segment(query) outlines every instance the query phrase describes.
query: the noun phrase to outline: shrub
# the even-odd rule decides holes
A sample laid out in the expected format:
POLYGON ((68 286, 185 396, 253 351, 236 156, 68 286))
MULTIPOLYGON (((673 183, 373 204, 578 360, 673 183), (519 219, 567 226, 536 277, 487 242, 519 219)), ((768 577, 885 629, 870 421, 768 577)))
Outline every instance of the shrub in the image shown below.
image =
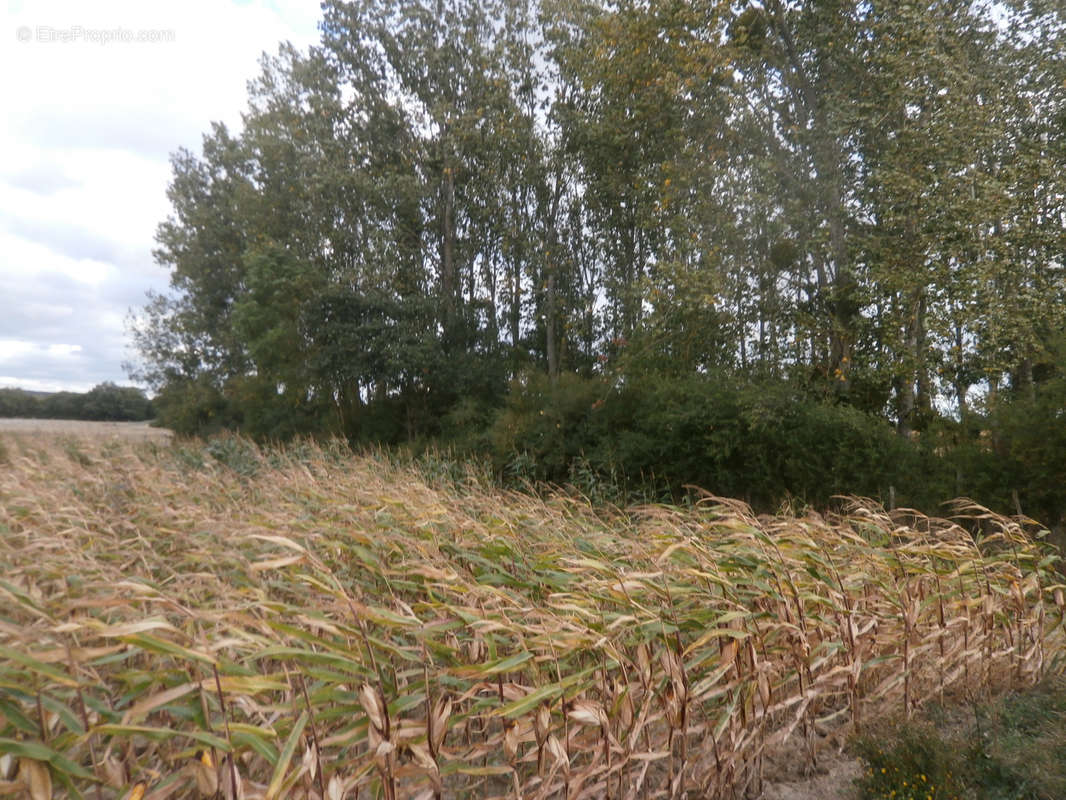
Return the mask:
POLYGON ((157 423, 183 435, 199 434, 204 435, 227 428, 236 428, 242 420, 239 412, 233 408, 219 388, 215 386, 208 376, 202 376, 194 380, 175 380, 166 384, 156 397, 154 403, 158 412, 157 423))
POLYGON ((514 382, 506 405, 498 414, 489 434, 496 467, 501 474, 518 458, 528 463, 529 472, 516 477, 538 481, 565 482, 573 462, 600 443, 606 431, 600 430, 597 412, 602 399, 610 390, 609 385, 601 379, 587 379, 571 374, 561 375, 554 383, 540 373, 526 376, 514 382))
POLYGON ((742 498, 760 510, 772 510, 785 499, 804 505, 827 506, 837 494, 858 494, 888 501, 889 487, 895 487, 899 503, 927 508, 951 495, 943 493, 945 468, 934 455, 897 436, 885 420, 853 408, 816 401, 781 383, 746 384, 729 376, 649 377, 612 385, 605 380, 562 376, 554 384, 539 375, 516 383, 503 411, 497 417, 489 439, 499 473, 516 479, 577 483, 600 494, 605 487, 618 487, 625 493, 676 500, 686 494, 686 486, 695 485, 719 495, 742 498))
POLYGON ((957 800, 964 796, 964 787, 959 777, 963 765, 951 747, 929 725, 903 725, 885 738, 865 738, 858 741, 857 750, 867 767, 858 782, 862 800, 957 800))
POLYGON ((254 476, 263 464, 256 447, 248 440, 237 436, 227 435, 222 435, 210 439, 204 448, 206 452, 218 461, 242 476, 249 477, 254 476))

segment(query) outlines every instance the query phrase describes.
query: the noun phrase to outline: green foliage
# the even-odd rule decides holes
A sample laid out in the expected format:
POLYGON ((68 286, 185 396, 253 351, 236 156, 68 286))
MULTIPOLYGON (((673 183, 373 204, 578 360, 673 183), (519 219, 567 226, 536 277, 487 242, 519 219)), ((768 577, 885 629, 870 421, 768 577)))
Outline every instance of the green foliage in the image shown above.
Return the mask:
POLYGON ((40 396, 23 390, 11 388, 2 388, 0 392, 0 417, 24 418, 38 416, 41 411, 40 396))
MULTIPOLYGON (((990 447, 985 453, 993 457, 999 465, 999 475, 992 473, 989 477, 999 480, 998 487, 1001 492, 1016 491, 1023 512, 1052 525, 1066 523, 1066 461, 1063 457, 1066 448, 1066 379, 1059 378, 1036 387, 1032 395, 1024 394, 991 408, 988 421, 990 447)), ((984 494, 993 491, 992 480, 979 487, 984 494)), ((1001 495, 998 499, 1002 505, 1006 499, 1001 495)))
POLYGON ((555 382, 538 372, 522 377, 512 385, 506 406, 495 420, 490 435, 496 465, 523 480, 563 482, 575 460, 594 448, 605 433, 601 426, 603 417, 597 413, 611 386, 601 379, 586 379, 570 374, 563 374, 555 382))
POLYGON ((41 402, 40 415, 45 418, 56 419, 77 419, 82 417, 84 406, 84 398, 79 393, 64 391, 44 395, 41 402))
POLYGON ((109 382, 105 382, 96 386, 85 395, 83 403, 83 419, 119 421, 126 420, 136 421, 150 419, 153 415, 152 405, 142 390, 132 387, 121 387, 109 382))
MULTIPOLYGON (((782 501, 823 506, 837 493, 865 494, 931 510, 957 493, 1066 525, 1061 375, 1066 293, 1061 224, 1066 208, 1066 14, 1054 4, 777 3, 651 0, 636 4, 453 0, 445 11, 431 0, 326 0, 319 45, 304 52, 283 44, 252 83, 240 133, 213 125, 197 154, 183 149, 173 157, 172 215, 158 227, 156 259, 171 271, 171 294, 153 297, 130 327, 143 361, 132 372, 159 394, 160 419, 183 434, 235 428, 261 439, 341 433, 352 442, 423 445, 434 438, 465 452, 489 452, 497 471, 513 480, 568 482, 595 496, 679 496, 690 483, 770 509, 782 501)), ((56 413, 72 414, 71 397, 50 398, 56 413)), ((27 401, 0 394, 0 409, 27 401)))
POLYGON ((866 766, 863 776, 859 779, 858 784, 863 800, 960 800, 966 796, 961 778, 962 762, 949 743, 945 742, 933 728, 915 723, 901 725, 897 733, 886 740, 880 737, 863 739, 858 742, 857 749, 866 766))
POLYGON ((307 397, 307 389, 298 385, 284 385, 260 376, 243 376, 231 379, 224 388, 225 407, 235 417, 226 427, 234 428, 256 439, 287 440, 297 436, 317 434, 328 435, 335 427, 333 405, 325 397, 307 397))
POLYGON ((17 389, 0 389, 0 417, 8 417, 113 421, 141 421, 151 419, 154 415, 154 408, 142 390, 134 387, 121 387, 109 381, 94 386, 88 393, 63 392, 49 393, 35 393, 17 389))
POLYGON ((1066 795, 1066 691, 1062 676, 1050 676, 1033 688, 1011 693, 987 702, 972 702, 969 708, 958 710, 932 708, 925 719, 886 723, 854 742, 855 750, 866 766, 858 783, 863 800, 962 798, 981 800, 1052 800, 1066 795))
POLYGON ((184 435, 207 434, 229 427, 237 427, 240 422, 239 412, 230 405, 222 391, 214 385, 209 376, 203 375, 193 379, 173 380, 164 385, 153 401, 158 412, 157 422, 162 426, 184 435))
POLYGON ((206 453, 235 472, 245 477, 254 476, 262 466, 262 459, 257 448, 244 438, 232 435, 222 435, 210 438, 203 449, 206 453))
POLYGON ((1050 677, 1032 690, 1006 696, 994 703, 976 707, 974 725, 970 746, 965 750, 972 782, 979 787, 979 796, 984 800, 1044 800, 1066 796, 1066 684, 1061 677, 1050 677))
POLYGON ((755 386, 747 390, 744 397, 744 415, 750 443, 746 447, 759 455, 754 459, 746 458, 747 468, 757 465, 755 473, 764 475, 769 492, 760 499, 763 503, 790 494, 803 503, 824 507, 833 495, 856 494, 888 500, 890 485, 897 489, 900 502, 906 505, 927 506, 938 498, 923 491, 935 478, 935 472, 922 463, 922 454, 907 441, 900 439, 882 419, 845 405, 837 405, 805 399, 784 387, 755 386))
POLYGON ((460 397, 441 419, 440 441, 468 454, 481 454, 491 449, 490 435, 491 426, 499 407, 498 403, 472 396, 460 397))
POLYGON ((613 386, 604 380, 562 376, 557 383, 533 375, 514 388, 505 409, 498 415, 491 434, 494 460, 506 476, 527 480, 649 488, 663 497, 681 497, 690 484, 723 496, 740 497, 762 509, 771 509, 785 499, 825 508, 836 494, 858 494, 888 500, 889 487, 895 487, 900 502, 918 506, 937 503, 936 463, 914 445, 897 437, 884 421, 849 407, 823 403, 798 395, 788 384, 765 382, 752 385, 722 375, 693 378, 650 377, 613 386))

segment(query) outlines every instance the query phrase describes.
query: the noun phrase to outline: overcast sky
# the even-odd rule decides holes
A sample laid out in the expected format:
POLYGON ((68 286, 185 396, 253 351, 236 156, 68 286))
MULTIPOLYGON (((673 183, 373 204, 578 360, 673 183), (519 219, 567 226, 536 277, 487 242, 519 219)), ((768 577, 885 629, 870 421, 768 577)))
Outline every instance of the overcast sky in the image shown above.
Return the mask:
POLYGON ((170 212, 165 193, 170 176, 169 155, 183 145, 198 153, 202 136, 214 119, 239 128, 247 81, 258 74, 258 57, 285 39, 303 48, 317 40, 318 0, 188 0, 116 2, 25 0, 0 0, 7 3, 0 33, 0 357, 0 387, 84 391, 101 382, 129 383, 121 365, 130 355, 124 326, 128 310, 143 305, 146 290, 166 290, 169 275, 152 261, 155 228, 170 212))

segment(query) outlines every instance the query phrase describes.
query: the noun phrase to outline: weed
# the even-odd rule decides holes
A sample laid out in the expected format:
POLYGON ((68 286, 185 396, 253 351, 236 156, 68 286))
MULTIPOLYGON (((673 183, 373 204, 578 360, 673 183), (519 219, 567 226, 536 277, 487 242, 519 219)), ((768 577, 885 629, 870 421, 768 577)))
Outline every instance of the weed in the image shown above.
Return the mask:
POLYGON ((205 452, 240 475, 247 477, 254 476, 259 470, 262 465, 258 449, 250 440, 230 435, 220 435, 209 439, 204 448, 205 452))
POLYGON ((857 741, 856 750, 867 766, 859 784, 864 800, 888 798, 962 797, 980 800, 1058 800, 1066 796, 1066 678, 1051 675, 1036 686, 982 702, 972 701, 968 715, 960 721, 958 710, 934 706, 920 723, 901 722, 884 728, 857 741), (942 795, 926 789, 933 786, 941 787, 942 795))
POLYGON ((1032 689, 1004 696, 993 702, 977 708, 967 750, 970 772, 982 798, 989 800, 1055 800, 1066 796, 1066 679, 1060 676, 1051 676, 1032 689))
MULTIPOLYGON (((190 470, 199 470, 203 469, 205 465, 203 448, 189 443, 173 444, 169 452, 170 452, 180 469, 187 471, 190 470)), ((152 456, 156 455, 153 451, 152 456)), ((142 450, 142 456, 145 451, 142 450)))
POLYGON ((964 795, 964 785, 960 778, 962 763, 950 745, 943 741, 934 728, 926 725, 911 725, 903 724, 894 735, 859 739, 856 749, 867 766, 859 782, 862 800, 960 800, 964 795))
POLYGON ((63 439, 63 448, 65 452, 72 461, 82 467, 88 467, 93 465, 93 460, 82 450, 83 444, 74 438, 70 437, 63 439))

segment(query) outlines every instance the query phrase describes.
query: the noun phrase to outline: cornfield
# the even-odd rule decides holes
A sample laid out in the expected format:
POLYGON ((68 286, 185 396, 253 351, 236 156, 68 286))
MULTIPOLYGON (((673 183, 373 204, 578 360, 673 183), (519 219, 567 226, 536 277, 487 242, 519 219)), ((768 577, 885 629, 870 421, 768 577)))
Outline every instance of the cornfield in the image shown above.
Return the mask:
POLYGON ((0 455, 0 795, 151 799, 194 796, 234 798, 617 798, 740 797, 760 791, 765 756, 788 743, 816 760, 824 731, 978 687, 1024 685, 1057 666, 1063 646, 1063 593, 1052 553, 1027 535, 1023 523, 960 503, 949 520, 894 513, 857 499, 838 517, 756 517, 742 505, 709 497, 694 508, 596 509, 579 497, 508 494, 470 476, 446 479, 327 443, 261 449, 241 439, 169 444, 7 437, 0 455))

